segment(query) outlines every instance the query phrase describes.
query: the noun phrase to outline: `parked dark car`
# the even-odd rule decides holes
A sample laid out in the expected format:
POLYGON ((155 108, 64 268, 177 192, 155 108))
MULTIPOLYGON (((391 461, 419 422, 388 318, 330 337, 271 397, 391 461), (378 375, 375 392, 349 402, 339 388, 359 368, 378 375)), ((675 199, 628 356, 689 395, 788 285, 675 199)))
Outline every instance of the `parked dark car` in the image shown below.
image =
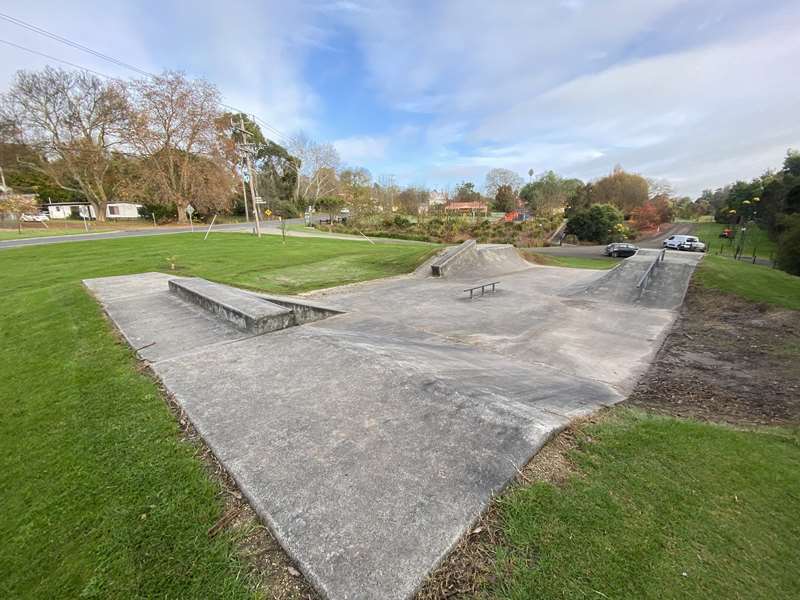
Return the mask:
POLYGON ((606 256, 627 258, 634 255, 640 249, 636 246, 629 243, 612 243, 606 246, 604 253, 606 256))

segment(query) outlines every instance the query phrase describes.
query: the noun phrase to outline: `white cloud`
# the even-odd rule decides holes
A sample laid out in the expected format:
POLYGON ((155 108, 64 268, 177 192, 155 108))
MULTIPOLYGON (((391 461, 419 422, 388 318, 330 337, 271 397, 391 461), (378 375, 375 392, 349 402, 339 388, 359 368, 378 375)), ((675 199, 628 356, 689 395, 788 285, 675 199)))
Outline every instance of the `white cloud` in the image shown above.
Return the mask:
MULTIPOLYGON (((67 5, 62 2, 27 2, 12 0, 5 3, 2 11, 151 72, 159 72, 165 69, 182 70, 195 77, 204 77, 218 85, 226 103, 256 114, 287 134, 297 128, 313 129, 319 99, 301 74, 304 60, 309 51, 325 44, 327 31, 309 18, 305 6, 295 3, 283 3, 272 0, 255 4, 239 0, 228 0, 223 8, 164 1, 155 13, 135 3, 108 3, 95 0, 80 0, 67 5)), ((132 77, 135 73, 0 20, 0 37, 113 76, 132 77)), ((39 69, 52 62, 25 52, 2 47, 3 59, 0 63, 0 87, 7 88, 16 69, 39 69)))
MULTIPOLYGON (((779 165, 787 146, 800 146, 800 125, 795 117, 800 81, 791 69, 800 50, 800 6, 788 0, 765 0, 756 7, 748 0, 616 0, 553 0, 487 3, 476 0, 444 0, 435 3, 347 0, 294 2, 230 0, 222 12, 172 0, 160 4, 158 16, 135 3, 101 3, 97 0, 79 0, 72 4, 8 0, 2 10, 151 71, 172 68, 208 78, 220 87, 226 102, 256 113, 285 134, 303 128, 316 137, 328 130, 346 161, 405 174, 413 181, 471 176, 479 180, 487 169, 500 166, 524 172, 551 168, 586 179, 608 172, 615 163, 654 176, 671 178, 681 192, 692 193, 779 165), (340 55, 357 67, 347 73, 366 80, 341 80, 335 102, 320 95, 334 79, 310 71, 309 57, 351 52, 353 45, 362 56, 340 55), (365 106, 364 120, 343 130, 337 112, 348 92, 367 88, 376 107, 365 106)), ((0 37, 115 75, 130 76, 128 71, 0 21, 0 37)), ((16 68, 39 68, 47 61, 1 46, 0 87, 6 87, 16 68)))
POLYGON ((387 148, 389 141, 388 137, 356 136, 333 141, 333 144, 346 164, 358 164, 370 161, 379 161, 385 157, 387 148))
POLYGON ((432 115, 425 149, 431 177, 470 173, 479 178, 490 167, 559 169, 588 179, 608 172, 616 162, 649 175, 671 178, 682 192, 694 194, 706 185, 720 185, 738 177, 750 177, 779 164, 787 146, 800 144, 800 131, 793 106, 800 95, 800 80, 792 72, 800 46, 800 13, 793 4, 760 6, 757 11, 743 1, 696 3, 681 0, 602 2, 473 3, 455 0, 422 6, 390 4, 349 21, 359 34, 374 85, 385 102, 400 110, 432 115))

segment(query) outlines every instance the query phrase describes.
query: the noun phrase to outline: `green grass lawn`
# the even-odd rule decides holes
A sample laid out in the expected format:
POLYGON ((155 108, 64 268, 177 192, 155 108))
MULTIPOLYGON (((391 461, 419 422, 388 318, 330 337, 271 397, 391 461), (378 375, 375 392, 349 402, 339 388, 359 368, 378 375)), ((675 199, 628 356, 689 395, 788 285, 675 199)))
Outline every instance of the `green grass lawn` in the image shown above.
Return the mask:
MULTIPOLYGON (((705 222, 695 224, 694 233, 708 245, 710 254, 733 255, 738 244, 738 240, 731 241, 719 238, 719 234, 728 226, 722 224, 705 222)), ((774 241, 769 238, 766 231, 754 224, 749 224, 746 229, 743 256, 752 256, 755 249, 756 256, 762 258, 770 258, 775 251, 776 246, 774 241)), ((737 226, 737 236, 741 235, 737 226)))
POLYGON ((534 263, 549 266, 589 269, 609 269, 619 264, 621 259, 606 257, 599 257, 595 258, 589 257, 569 257, 557 256, 532 252, 523 252, 527 259, 534 263))
POLYGON ((735 294, 746 299, 756 302, 762 302, 792 309, 800 310, 800 277, 794 276, 779 270, 764 266, 712 255, 706 255, 697 270, 694 280, 706 287, 735 294))
POLYGON ((507 599, 640 598, 762 598, 766 599, 795 597, 800 586, 800 520, 800 438, 797 431, 781 430, 740 431, 727 427, 651 415, 617 407, 598 424, 581 426, 578 433, 578 447, 571 455, 578 472, 561 488, 544 482, 518 488, 501 499, 501 517, 508 544, 497 549, 497 577, 494 596, 507 599))
POLYGON ((320 239, 287 239, 220 234, 203 241, 201 233, 95 241, 0 251, 0 429, 0 598, 245 598, 253 596, 229 532, 209 540, 207 531, 220 516, 222 506, 217 485, 208 478, 193 446, 180 440, 178 427, 153 381, 136 371, 136 360, 130 348, 116 341, 98 305, 81 286, 82 278, 162 270, 174 261, 178 272, 275 292, 288 293, 407 272, 432 251, 431 245, 362 243, 320 239))

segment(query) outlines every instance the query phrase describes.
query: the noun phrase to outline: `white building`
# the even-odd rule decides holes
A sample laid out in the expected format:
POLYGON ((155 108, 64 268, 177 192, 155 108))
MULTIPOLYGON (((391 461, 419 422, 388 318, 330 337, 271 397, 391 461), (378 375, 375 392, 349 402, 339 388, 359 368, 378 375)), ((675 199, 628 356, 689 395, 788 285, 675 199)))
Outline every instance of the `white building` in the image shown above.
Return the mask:
POLYGON ((139 218, 139 209, 143 206, 139 204, 125 203, 109 203, 106 208, 106 217, 110 219, 134 219, 139 218))
MULTIPOLYGON (((42 210, 47 213, 50 219, 66 219, 73 218, 88 219, 92 220, 96 219, 96 212, 93 206, 85 202, 65 202, 53 203, 51 202, 42 206, 42 210)), ((139 212, 140 204, 116 202, 110 203, 106 206, 106 218, 112 220, 136 219, 140 217, 139 212)))
POLYGON ((47 204, 42 205, 42 211, 47 213, 50 219, 86 218, 91 220, 96 218, 96 214, 93 206, 85 202, 60 202, 56 203, 50 202, 47 204))

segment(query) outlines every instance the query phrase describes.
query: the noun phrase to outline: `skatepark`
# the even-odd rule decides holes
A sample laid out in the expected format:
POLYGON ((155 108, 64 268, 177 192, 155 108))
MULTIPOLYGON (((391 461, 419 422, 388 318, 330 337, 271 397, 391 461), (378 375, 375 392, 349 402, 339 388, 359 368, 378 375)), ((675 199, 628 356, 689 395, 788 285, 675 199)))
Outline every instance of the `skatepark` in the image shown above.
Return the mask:
POLYGON ((312 584, 327 598, 409 598, 498 493, 549 439, 575 419, 624 400, 657 352, 676 315, 699 255, 643 250, 608 272, 538 266, 523 260, 512 247, 465 242, 440 254, 409 275, 289 297, 270 296, 197 279, 150 273, 88 280, 84 282, 129 343, 161 379, 276 538, 312 584), (492 282, 493 290, 464 291, 492 282))

